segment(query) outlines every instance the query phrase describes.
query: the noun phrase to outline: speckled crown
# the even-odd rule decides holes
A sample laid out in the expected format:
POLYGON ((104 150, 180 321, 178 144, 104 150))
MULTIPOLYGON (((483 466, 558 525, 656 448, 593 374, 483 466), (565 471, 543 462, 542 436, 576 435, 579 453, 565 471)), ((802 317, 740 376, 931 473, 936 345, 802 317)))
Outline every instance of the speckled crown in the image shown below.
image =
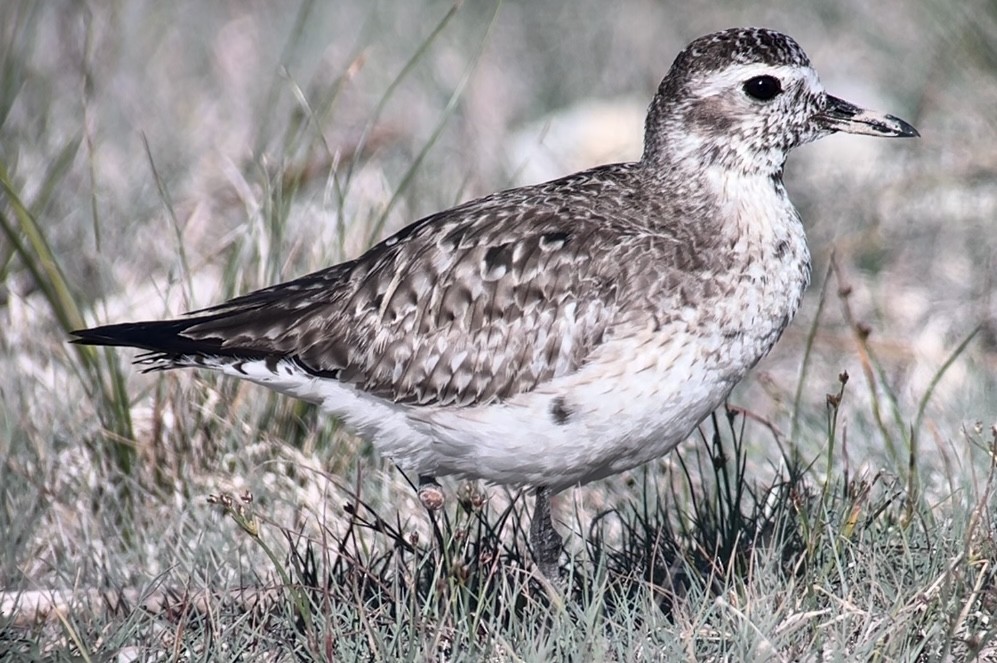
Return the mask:
POLYGON ((785 34, 765 28, 733 28, 701 37, 693 41, 677 56, 672 68, 673 72, 693 68, 698 69, 717 70, 735 64, 761 63, 775 65, 810 66, 809 58, 795 40, 785 34))

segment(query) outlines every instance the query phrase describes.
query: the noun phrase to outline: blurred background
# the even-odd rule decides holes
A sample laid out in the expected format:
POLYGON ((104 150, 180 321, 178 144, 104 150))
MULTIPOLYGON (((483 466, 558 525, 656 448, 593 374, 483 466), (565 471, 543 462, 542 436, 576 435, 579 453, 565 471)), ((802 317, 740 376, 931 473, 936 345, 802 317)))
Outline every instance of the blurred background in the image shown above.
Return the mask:
MULTIPOLYGON (((299 504, 322 502, 331 489, 289 472, 281 462, 338 472, 348 484, 363 468, 401 484, 390 465, 307 408, 276 399, 262 389, 193 373, 145 376, 127 364, 130 352, 89 357, 121 372, 128 428, 109 426, 93 376, 66 337, 77 313, 86 325, 172 315, 355 256, 372 242, 425 215, 508 186, 547 179, 604 162, 639 158, 644 109, 677 52, 696 36, 735 25, 761 25, 789 33, 805 48, 831 94, 910 120, 923 134, 917 141, 835 136, 794 152, 786 169, 787 186, 806 224, 814 256, 814 281, 797 321, 731 399, 768 424, 751 438, 758 466, 779 462, 773 439, 817 458, 825 441, 826 393, 837 393, 842 370, 851 375, 841 415, 848 432, 848 462, 876 471, 905 462, 911 431, 918 429, 926 479, 959 465, 971 438, 997 421, 997 7, 993 0, 845 2, 468 1, 202 2, 9 1, 0 6, 0 159, 5 187, 0 199, 6 233, 0 239, 0 448, 5 464, 5 512, 38 515, 30 527, 9 515, 3 525, 38 543, 40 558, 50 546, 100 565, 100 550, 115 546, 99 523, 115 475, 152 492, 149 523, 165 516, 203 522, 190 501, 223 483, 278 495, 295 515, 299 504), (44 285, 54 264, 66 280, 61 296, 44 285), (90 534, 77 531, 80 499, 90 506, 90 534), (129 462, 105 460, 114 444, 124 445, 129 462), (941 375, 940 370, 975 329, 979 330, 941 375), (52 531, 67 532, 64 546, 53 542, 52 531)), ((616 483, 579 490, 581 502, 598 504, 616 483)), ((417 508, 402 486, 389 499, 417 508)), ((153 548, 142 554, 161 563, 170 556, 153 548)), ((52 569, 21 570, 37 580, 52 569)), ((8 564, 25 557, 20 547, 9 553, 8 564)))

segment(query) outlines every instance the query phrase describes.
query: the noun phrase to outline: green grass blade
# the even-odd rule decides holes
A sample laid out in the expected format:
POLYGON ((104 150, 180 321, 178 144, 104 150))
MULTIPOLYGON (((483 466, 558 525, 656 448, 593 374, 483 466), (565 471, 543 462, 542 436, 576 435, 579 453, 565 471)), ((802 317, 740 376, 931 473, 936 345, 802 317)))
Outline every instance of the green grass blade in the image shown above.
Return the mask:
POLYGON ((794 449, 793 453, 796 453, 799 430, 799 419, 803 392, 815 342, 826 300, 826 296, 832 271, 833 255, 825 272, 813 321, 808 331, 805 343, 803 356, 801 363, 799 376, 793 400, 793 405, 791 418, 790 437, 794 449))
POLYGON ((941 379, 952 365, 963 353, 970 343, 983 328, 983 322, 974 328, 956 347, 935 373, 932 378, 924 394, 919 403, 914 423, 914 430, 911 437, 915 436, 921 427, 927 405, 933 395, 936 388, 941 379))
POLYGON ((185 305, 188 309, 193 307, 193 286, 191 280, 191 273, 183 240, 183 232, 166 185, 159 173, 149 144, 146 135, 142 134, 142 141, 154 180, 162 202, 166 209, 169 217, 171 227, 176 238, 177 250, 182 272, 179 279, 182 285, 185 305))
MULTIPOLYGON (((494 13, 488 23, 479 48, 471 62, 466 68, 450 97, 433 131, 412 162, 377 219, 371 226, 367 239, 368 246, 374 244, 381 234, 391 212, 406 189, 419 171, 422 163, 431 149, 435 145, 447 123, 454 113, 466 87, 481 58, 495 22, 501 4, 496 4, 494 13)), ((435 31, 431 37, 435 36, 435 31)))
MULTIPOLYGON (((0 187, 12 212, 10 217, 0 208, 0 227, 18 257, 32 276, 64 333, 86 326, 86 324, 59 263, 35 217, 24 204, 12 183, 5 165, 0 163, 0 187)), ((118 441, 115 445, 115 454, 123 470, 131 468, 132 449, 126 442, 132 439, 132 427, 124 381, 115 358, 105 351, 111 384, 109 388, 95 348, 86 346, 73 346, 92 383, 97 385, 99 411, 105 426, 118 441)), ((60 152, 66 160, 70 160, 68 146, 60 152)), ((52 169, 59 173, 59 165, 55 164, 52 169)), ((78 138, 70 142, 78 147, 78 138)))
POLYGON ((13 219, 0 211, 0 225, 15 251, 34 278, 49 304, 55 317, 66 332, 79 328, 84 324, 83 318, 70 291, 67 281, 44 235, 35 218, 23 203, 11 182, 6 166, 0 162, 0 186, 13 213, 13 219))

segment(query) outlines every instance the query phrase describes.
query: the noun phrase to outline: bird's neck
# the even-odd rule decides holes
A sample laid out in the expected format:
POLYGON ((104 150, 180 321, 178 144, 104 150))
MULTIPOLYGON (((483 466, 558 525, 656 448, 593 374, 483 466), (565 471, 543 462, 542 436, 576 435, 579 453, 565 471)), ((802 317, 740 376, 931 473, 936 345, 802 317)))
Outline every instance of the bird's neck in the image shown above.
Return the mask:
POLYGON ((802 225, 783 184, 781 168, 747 169, 730 168, 724 160, 706 160, 690 157, 658 164, 641 162, 641 166, 649 171, 642 179, 650 194, 665 191, 675 194, 671 198, 674 208, 669 216, 672 222, 683 220, 711 226, 709 231, 719 243, 773 247, 785 240, 796 246, 804 245, 802 225))
POLYGON ((669 113, 667 120, 649 117, 645 134, 645 144, 641 162, 645 167, 661 172, 673 171, 677 174, 692 177, 706 169, 720 168, 733 174, 766 178, 780 177, 786 160, 786 150, 779 147, 764 147, 746 137, 698 130, 683 120, 679 113, 669 113))
POLYGON ((744 161, 724 158, 722 154, 692 150, 674 149, 659 155, 644 155, 639 167, 645 171, 644 180, 659 191, 680 191, 684 200, 701 201, 705 206, 728 210, 754 204, 782 213, 791 208, 782 179, 784 156, 775 154, 771 160, 755 160, 753 167, 743 167, 744 161))

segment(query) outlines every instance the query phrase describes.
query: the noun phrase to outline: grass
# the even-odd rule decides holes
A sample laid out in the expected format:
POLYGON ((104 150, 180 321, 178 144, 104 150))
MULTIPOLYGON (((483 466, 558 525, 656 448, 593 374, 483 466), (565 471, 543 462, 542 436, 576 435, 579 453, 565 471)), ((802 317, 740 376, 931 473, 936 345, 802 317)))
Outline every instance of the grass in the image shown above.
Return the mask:
POLYGON ((887 107, 917 124, 926 138, 917 146, 852 144, 865 158, 809 150, 793 157, 787 175, 815 246, 819 278, 798 320, 774 353, 676 455, 559 497, 556 516, 567 543, 563 588, 555 590, 532 574, 526 533, 532 499, 499 488, 450 483, 447 507, 433 517, 422 510, 407 479, 316 409, 244 384, 192 372, 142 376, 127 366, 125 353, 66 345, 66 331, 92 322, 172 315, 355 255, 376 238, 434 210, 514 181, 521 161, 503 151, 512 128, 583 97, 649 91, 684 40, 723 24, 771 22, 762 8, 711 10, 696 18, 646 7, 604 15, 596 3, 552 3, 543 12, 519 5, 301 3, 288 15, 253 8, 153 4, 46 6, 25 0, 0 9, 0 274, 3 278, 0 345, 0 659, 21 660, 882 660, 994 660, 995 400, 992 287, 993 248, 979 241, 991 224, 994 78, 991 68, 993 7, 969 2, 955 22, 928 1, 903 9, 904 23, 885 11, 847 17, 785 3, 782 28, 799 37, 832 87, 836 68, 894 96, 887 107), (856 56, 822 34, 857 34, 856 56), (555 26, 579 37, 554 47, 547 37, 555 26))

